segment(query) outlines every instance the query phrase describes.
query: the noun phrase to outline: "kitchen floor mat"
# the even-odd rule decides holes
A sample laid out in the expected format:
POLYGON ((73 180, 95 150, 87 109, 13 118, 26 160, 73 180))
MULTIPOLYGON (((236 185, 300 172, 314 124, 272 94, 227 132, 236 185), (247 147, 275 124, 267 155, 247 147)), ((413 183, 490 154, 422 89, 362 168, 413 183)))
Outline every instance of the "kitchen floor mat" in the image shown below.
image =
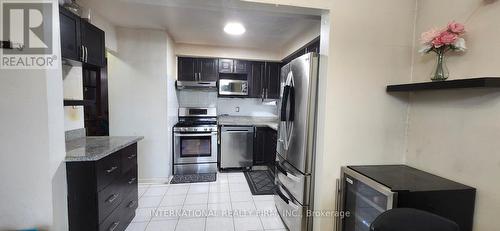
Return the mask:
POLYGON ((250 187, 250 189, 253 195, 274 195, 276 186, 274 183, 274 178, 270 171, 268 170, 256 170, 254 171, 250 171, 244 172, 245 177, 250 187))
POLYGON ((170 184, 192 183, 207 182, 212 182, 216 181, 216 173, 205 173, 201 174, 192 174, 178 175, 174 175, 171 181, 170 180, 170 184))

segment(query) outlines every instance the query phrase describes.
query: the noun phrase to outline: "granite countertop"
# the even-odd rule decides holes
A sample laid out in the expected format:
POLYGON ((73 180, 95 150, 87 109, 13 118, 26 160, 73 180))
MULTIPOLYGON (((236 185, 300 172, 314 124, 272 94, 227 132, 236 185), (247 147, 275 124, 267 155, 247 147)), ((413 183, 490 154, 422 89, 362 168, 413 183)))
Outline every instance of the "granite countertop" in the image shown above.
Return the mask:
POLYGON ((89 161, 95 161, 103 158, 123 148, 139 141, 144 138, 140 136, 133 136, 127 137, 123 136, 104 136, 102 137, 85 137, 77 138, 72 140, 66 141, 66 162, 89 161))
POLYGON ((218 119, 218 124, 221 125, 233 125, 254 126, 266 126, 276 130, 278 129, 278 118, 276 117, 267 117, 247 116, 219 116, 218 119))

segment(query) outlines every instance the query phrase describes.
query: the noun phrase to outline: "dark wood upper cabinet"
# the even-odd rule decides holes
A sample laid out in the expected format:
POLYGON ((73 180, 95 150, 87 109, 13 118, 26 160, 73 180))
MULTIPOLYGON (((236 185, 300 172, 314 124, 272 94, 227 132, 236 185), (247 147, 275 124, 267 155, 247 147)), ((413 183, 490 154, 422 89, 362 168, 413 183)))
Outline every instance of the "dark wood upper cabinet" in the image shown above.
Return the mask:
POLYGON ((226 59, 219 59, 219 73, 243 74, 247 74, 250 73, 251 66, 251 62, 249 61, 244 60, 226 59))
POLYGON ((252 62, 251 64, 251 68, 250 73, 248 78, 249 84, 249 97, 254 98, 263 98, 263 83, 265 72, 265 63, 263 62, 252 62))
POLYGON ((196 81, 197 76, 195 59, 194 58, 184 57, 179 57, 178 60, 178 80, 181 81, 196 81))
POLYGON ((239 74, 248 74, 250 71, 251 66, 249 61, 239 60, 234 60, 233 65, 233 72, 239 74))
POLYGON ((105 32, 95 26, 84 20, 81 20, 81 42, 85 50, 85 63, 97 66, 104 66, 105 52, 105 32))
POLYGON ((81 47, 80 24, 80 18, 76 15, 72 13, 61 7, 60 10, 60 22, 61 44, 61 51, 62 57, 74 60, 81 60, 81 47))
POLYGON ((277 62, 252 62, 250 65, 250 70, 248 79, 250 88, 249 91, 249 97, 253 98, 270 99, 279 99, 279 95, 280 73, 281 63, 277 62))
POLYGON ((60 32, 61 40, 61 54, 63 58, 101 67, 105 64, 105 33, 95 26, 84 20, 83 20, 76 15, 62 7, 59 8, 60 16, 60 20, 61 28, 60 32))
POLYGON ((218 81, 218 62, 216 58, 202 58, 182 57, 178 57, 178 81, 218 81))
POLYGON ((199 71, 199 77, 201 81, 217 81, 218 79, 218 60, 213 58, 200 58, 202 59, 198 59, 199 71))
POLYGON ((280 89, 280 81, 281 63, 277 62, 266 62, 266 92, 265 98, 270 99, 279 99, 280 89))
POLYGON ((233 73, 234 61, 235 60, 229 59, 219 59, 219 73, 233 73))

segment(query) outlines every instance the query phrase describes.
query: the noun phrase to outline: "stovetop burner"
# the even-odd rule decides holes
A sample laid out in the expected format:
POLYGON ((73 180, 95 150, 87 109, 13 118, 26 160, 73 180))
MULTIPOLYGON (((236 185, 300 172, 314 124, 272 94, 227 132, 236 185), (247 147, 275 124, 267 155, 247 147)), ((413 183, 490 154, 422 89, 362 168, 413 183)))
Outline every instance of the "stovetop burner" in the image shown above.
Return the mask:
POLYGON ((179 121, 174 127, 174 131, 191 132, 217 132, 217 116, 215 108, 179 108, 179 121))

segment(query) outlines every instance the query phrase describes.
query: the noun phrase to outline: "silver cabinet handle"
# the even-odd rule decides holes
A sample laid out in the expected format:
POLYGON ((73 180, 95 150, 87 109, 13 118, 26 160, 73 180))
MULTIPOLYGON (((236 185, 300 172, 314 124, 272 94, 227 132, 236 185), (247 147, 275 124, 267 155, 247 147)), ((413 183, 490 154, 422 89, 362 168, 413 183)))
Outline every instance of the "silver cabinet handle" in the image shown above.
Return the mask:
POLYGON ((118 198, 119 194, 114 194, 110 196, 106 201, 106 202, 111 203, 112 203, 118 198))
POLYGON ((88 49, 85 45, 85 62, 88 62, 88 49))
POLYGON ((129 201, 131 202, 127 205, 128 208, 132 208, 134 206, 136 205, 134 204, 138 203, 134 200, 133 201, 129 201))
POLYGON ((132 154, 127 157, 128 159, 132 159, 136 157, 138 155, 136 154, 132 154))
POLYGON ((110 169, 106 170, 106 173, 109 173, 107 174, 111 173, 117 169, 119 168, 116 166, 111 167, 110 169))
POLYGON ((81 45, 81 57, 80 57, 82 62, 84 62, 84 58, 85 50, 83 45, 81 45))
POLYGON ((109 231, 113 231, 117 228, 120 223, 119 220, 118 222, 114 222, 110 227, 108 230, 109 231))
POLYGON ((128 184, 131 184, 135 182, 137 178, 133 177, 135 178, 131 178, 128 182, 128 184))

